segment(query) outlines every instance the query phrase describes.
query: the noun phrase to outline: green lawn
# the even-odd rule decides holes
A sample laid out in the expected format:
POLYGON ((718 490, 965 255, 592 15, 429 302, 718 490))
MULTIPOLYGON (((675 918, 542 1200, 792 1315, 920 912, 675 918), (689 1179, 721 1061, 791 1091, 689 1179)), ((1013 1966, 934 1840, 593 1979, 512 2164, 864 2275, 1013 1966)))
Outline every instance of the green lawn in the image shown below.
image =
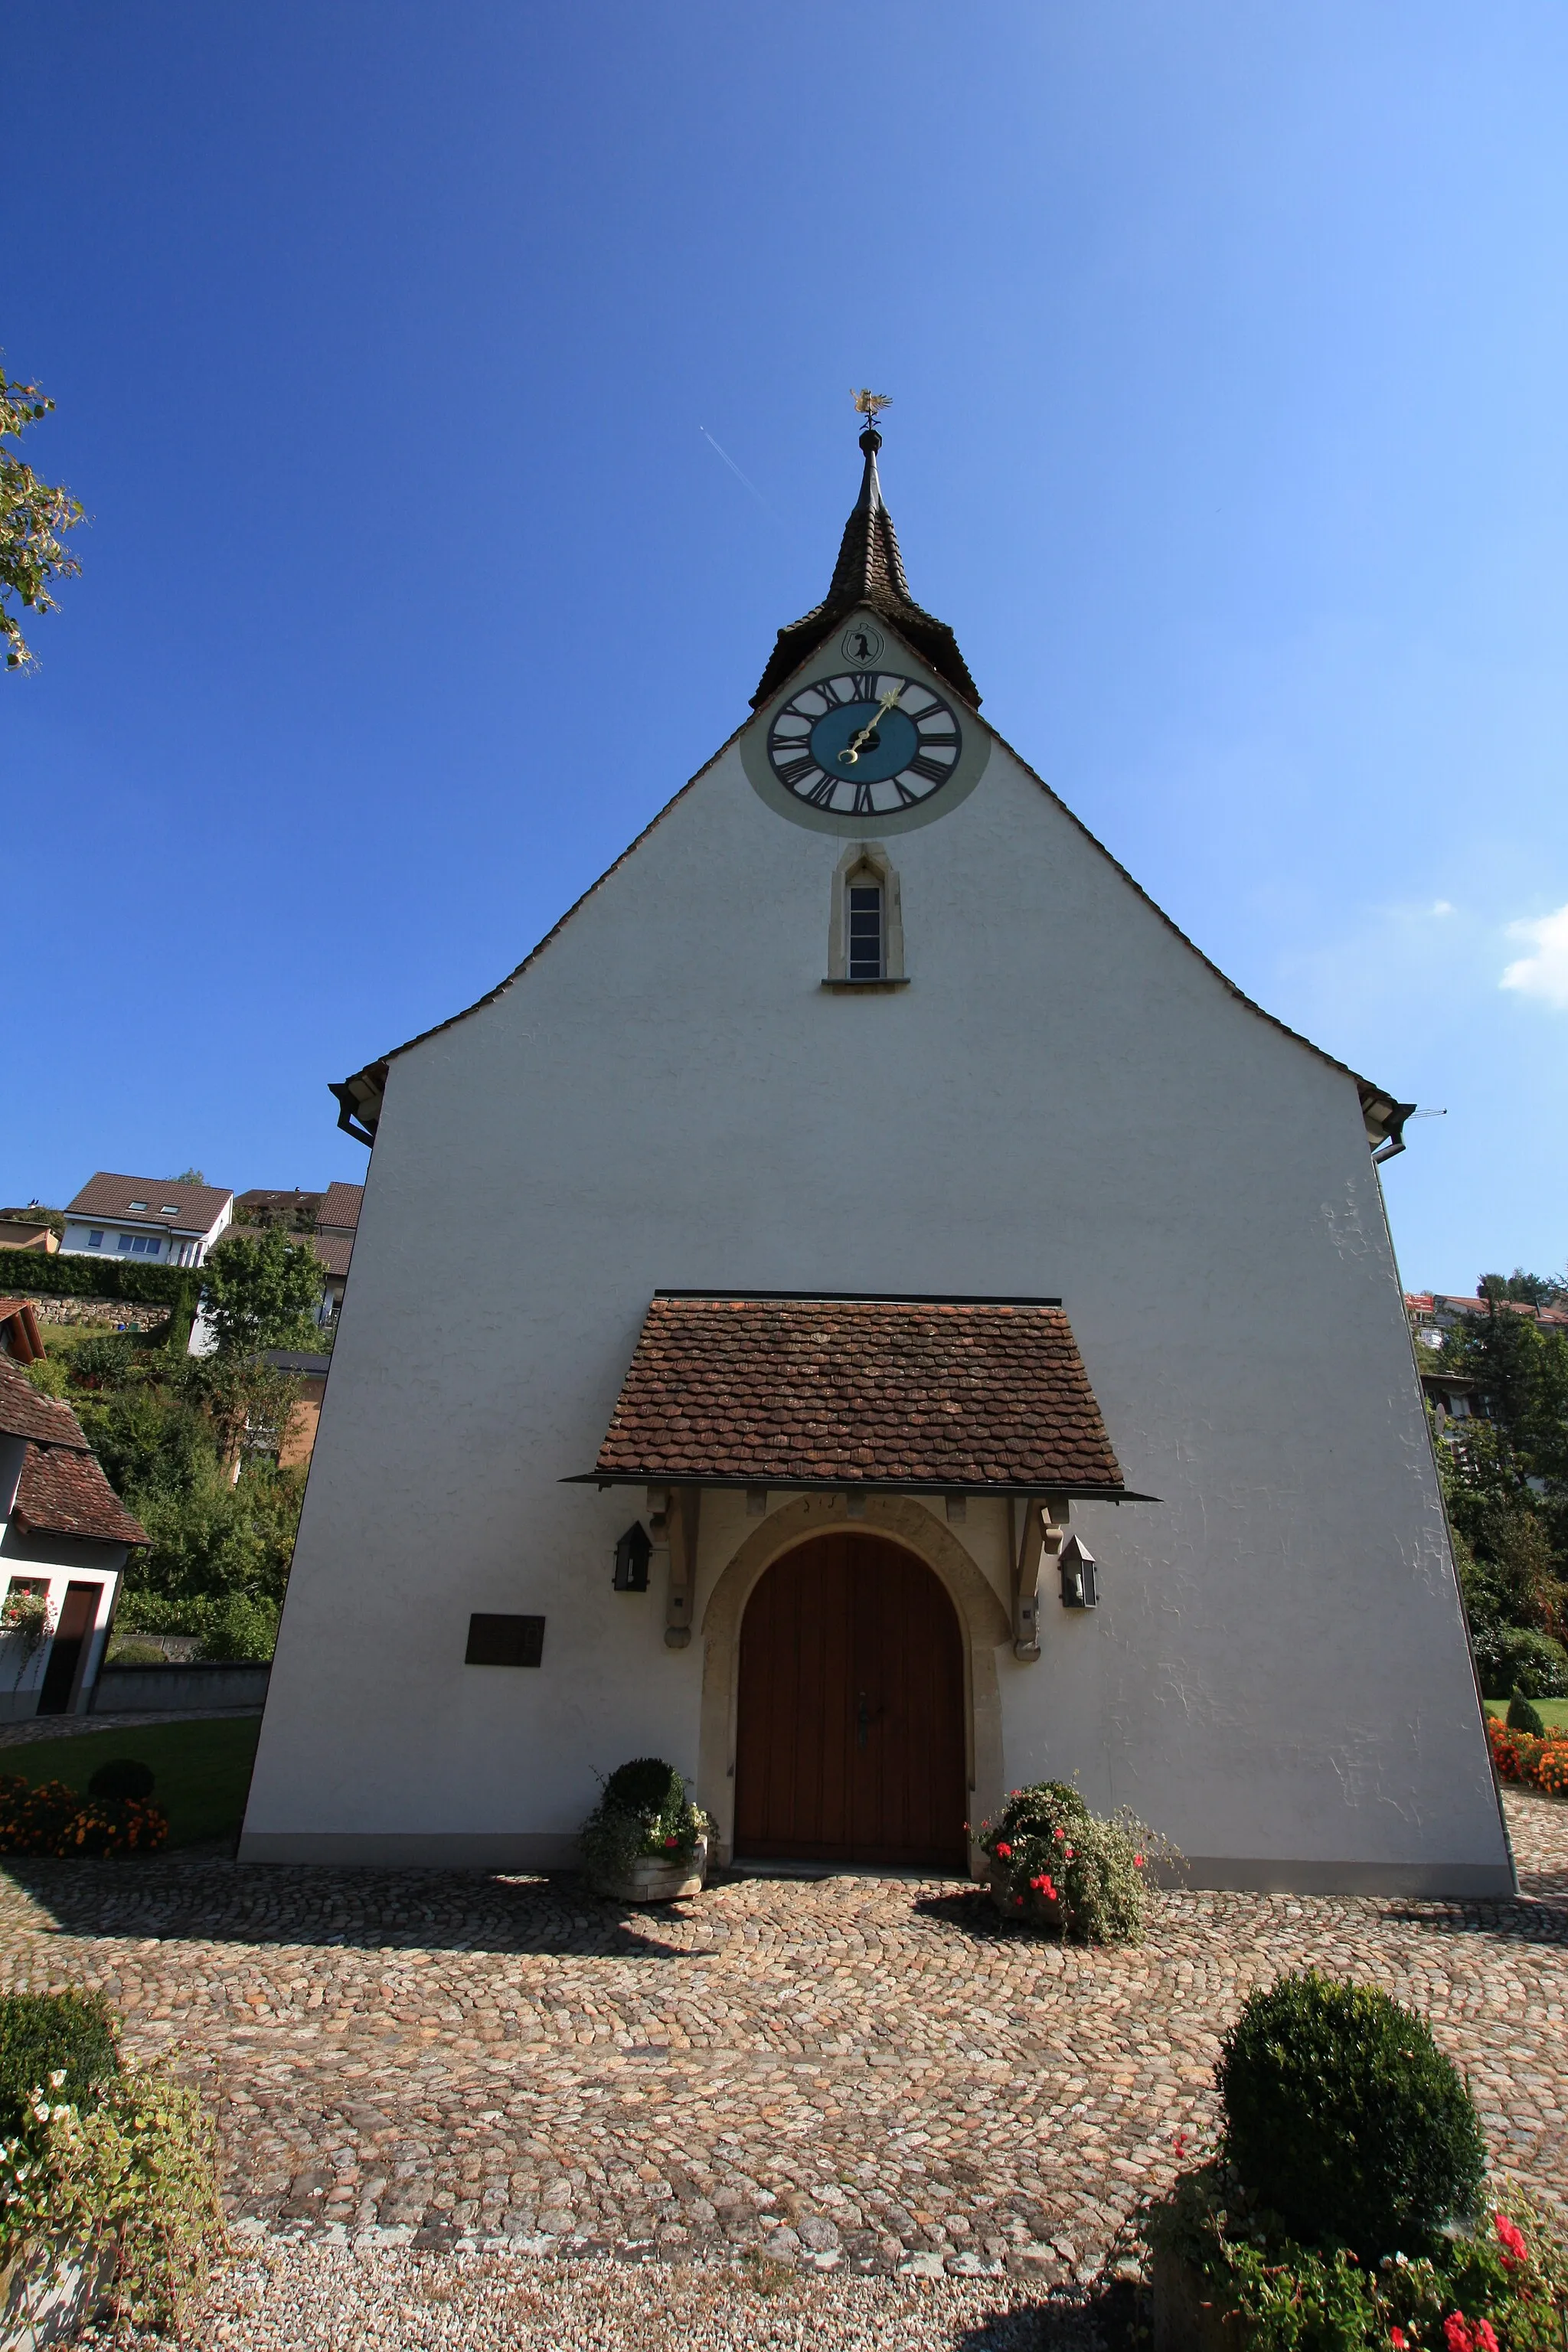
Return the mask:
POLYGON ((0 1749, 0 1772, 19 1774, 34 1784, 55 1779, 84 1790, 98 1766, 110 1758, 133 1758, 146 1763, 157 1777, 153 1800, 169 1817, 171 1848, 238 1833, 259 1733, 260 1717, 219 1718, 116 1728, 0 1749))
MULTIPOLYGON (((1568 1698, 1544 1698, 1532 1702, 1548 1730, 1568 1728, 1568 1698)), ((1489 1713, 1505 1718, 1509 1704, 1508 1700, 1498 1699, 1486 1701, 1489 1713)))

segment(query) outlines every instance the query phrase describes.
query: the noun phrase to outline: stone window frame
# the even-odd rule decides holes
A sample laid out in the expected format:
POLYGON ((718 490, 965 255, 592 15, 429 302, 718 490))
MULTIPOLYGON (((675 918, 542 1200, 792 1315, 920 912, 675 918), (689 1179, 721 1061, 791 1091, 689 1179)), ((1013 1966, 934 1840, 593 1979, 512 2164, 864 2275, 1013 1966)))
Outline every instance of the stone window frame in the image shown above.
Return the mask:
POLYGON ((872 839, 847 843, 834 872, 830 906, 827 976, 821 985, 836 992, 884 992, 908 985, 900 877, 884 845, 872 839), (875 979, 851 979, 848 971, 848 893, 851 884, 863 878, 878 885, 882 892, 882 970, 875 979))

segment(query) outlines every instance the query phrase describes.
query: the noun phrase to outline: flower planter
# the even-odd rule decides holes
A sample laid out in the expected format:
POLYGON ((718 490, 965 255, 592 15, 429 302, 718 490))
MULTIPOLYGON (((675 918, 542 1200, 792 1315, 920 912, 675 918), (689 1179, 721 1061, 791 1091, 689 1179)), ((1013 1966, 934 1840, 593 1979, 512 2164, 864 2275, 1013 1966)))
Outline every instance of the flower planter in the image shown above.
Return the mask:
POLYGON ((999 1915, 1010 1922, 1060 1934, 1063 1925, 1061 1906, 1058 1900, 1046 1898, 1031 1891, 1026 1895, 1024 1905, 1020 1908, 1013 1889, 1011 1876, 1005 1864, 993 1858, 990 1862, 987 1875, 993 1903, 999 1915))
POLYGON ((637 1857, 625 1873, 614 1875, 594 1873, 591 1881, 596 1893, 622 1903, 650 1904, 686 1898, 700 1894, 705 1884, 710 1842, 701 1835, 690 1853, 679 1853, 668 1859, 654 1854, 637 1857))

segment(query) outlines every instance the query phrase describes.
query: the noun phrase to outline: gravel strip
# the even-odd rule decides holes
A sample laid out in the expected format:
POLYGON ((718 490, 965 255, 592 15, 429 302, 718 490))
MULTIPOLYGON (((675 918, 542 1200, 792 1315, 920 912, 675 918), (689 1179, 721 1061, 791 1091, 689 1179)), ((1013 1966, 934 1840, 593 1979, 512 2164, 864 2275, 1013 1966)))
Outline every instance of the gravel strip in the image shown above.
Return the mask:
POLYGON ((764 2262, 630 2267, 495 2255, 439 2257, 386 2251, 352 2252, 315 2245, 268 2246, 230 2271, 195 2316, 190 2342, 203 2352, 426 2352, 426 2347, 493 2352, 1089 2352, 1100 2335, 1072 2304, 1044 2305, 1008 2281, 861 2279, 788 2271, 764 2262))

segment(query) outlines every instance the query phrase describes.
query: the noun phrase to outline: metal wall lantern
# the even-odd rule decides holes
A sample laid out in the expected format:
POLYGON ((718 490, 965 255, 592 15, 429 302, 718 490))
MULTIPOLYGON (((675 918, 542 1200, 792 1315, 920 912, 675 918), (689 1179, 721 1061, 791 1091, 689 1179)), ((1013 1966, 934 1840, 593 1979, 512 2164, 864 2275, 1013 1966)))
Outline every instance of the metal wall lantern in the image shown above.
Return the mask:
POLYGON ((1091 1609, 1097 1606, 1097 1567, 1094 1554, 1076 1533, 1068 1533, 1062 1545, 1058 1559, 1061 1602, 1066 1609, 1091 1609))
POLYGON ((648 1588, 652 1542, 640 1521, 632 1524, 620 1538, 616 1546, 613 1587, 616 1591, 646 1591, 648 1588))

